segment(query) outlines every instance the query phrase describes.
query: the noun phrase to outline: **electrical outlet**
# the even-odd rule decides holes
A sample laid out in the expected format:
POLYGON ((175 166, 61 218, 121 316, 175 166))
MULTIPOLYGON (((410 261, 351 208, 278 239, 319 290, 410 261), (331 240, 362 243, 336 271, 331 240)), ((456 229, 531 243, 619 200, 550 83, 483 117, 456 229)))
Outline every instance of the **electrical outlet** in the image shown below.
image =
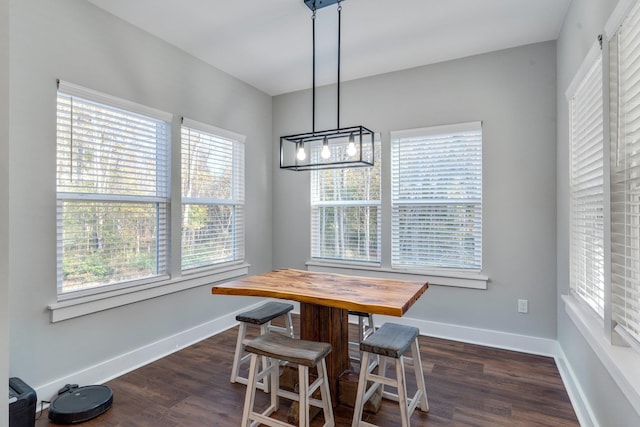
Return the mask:
POLYGON ((518 312, 521 313, 528 313, 528 300, 524 299, 519 299, 518 302, 518 312))

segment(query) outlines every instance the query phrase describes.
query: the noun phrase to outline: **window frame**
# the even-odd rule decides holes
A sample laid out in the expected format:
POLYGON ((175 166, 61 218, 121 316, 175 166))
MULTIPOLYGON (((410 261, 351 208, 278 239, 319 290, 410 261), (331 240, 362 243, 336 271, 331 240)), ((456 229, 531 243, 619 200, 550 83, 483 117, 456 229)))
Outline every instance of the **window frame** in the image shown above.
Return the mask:
MULTIPOLYGON (((110 193, 61 190, 58 187, 58 173, 56 172, 57 227, 57 295, 58 301, 77 298, 161 281, 169 278, 168 265, 169 226, 168 221, 171 201, 170 194, 170 178, 171 114, 63 81, 58 81, 56 111, 60 107, 59 102, 60 97, 71 97, 71 104, 75 98, 102 107, 106 110, 119 110, 133 117, 138 116, 157 121, 162 124, 164 138, 155 143, 165 145, 159 147, 164 153, 164 158, 159 160, 157 172, 165 184, 153 195, 141 195, 110 193), (104 207, 119 204, 134 203, 156 205, 156 230, 157 234, 156 251, 157 273, 110 283, 104 283, 69 291, 63 291, 63 255, 62 240, 63 234, 62 207, 66 202, 88 203, 93 202, 104 203, 104 207)), ((59 151, 59 137, 57 137, 56 146, 59 151)), ((59 153, 56 157, 57 166, 59 161, 59 153)), ((56 112, 57 120, 61 119, 56 112)), ((70 115, 74 114, 72 109, 70 115)))
POLYGON ((605 166, 604 116, 603 65, 603 57, 599 42, 595 42, 565 93, 569 106, 569 126, 570 216, 569 224, 570 232, 570 254, 569 258, 570 272, 570 290, 582 303, 603 320, 605 316, 605 224, 605 199, 608 195, 605 186, 607 172, 605 166), (578 140, 588 128, 599 127, 594 136, 596 140, 586 147, 584 142, 578 140), (579 114, 590 106, 584 102, 600 102, 596 107, 600 110, 595 117, 585 117, 579 114), (599 277, 595 277, 587 271, 593 264, 599 264, 602 270, 599 277), (599 220, 588 213, 595 210, 602 211, 601 224, 593 224, 599 220), (599 91, 599 98, 584 99, 585 95, 590 97, 598 95, 584 90, 599 91), (588 159, 584 159, 584 150, 595 150, 588 159), (593 170, 587 170, 596 162, 595 177, 593 170), (602 179, 600 187, 591 182, 602 179), (598 248, 594 248, 599 243, 602 254, 597 254, 598 248), (595 120, 595 122, 585 122, 585 120, 595 120), (582 195, 588 190, 588 195, 582 195), (577 158, 582 155, 582 159, 577 158))
POLYGON ((321 200, 321 194, 326 192, 320 188, 324 183, 324 178, 330 174, 333 178, 345 169, 341 168, 311 171, 310 183, 311 201, 310 205, 311 223, 310 238, 311 242, 310 257, 312 261, 322 263, 339 263, 343 265, 358 265, 381 266, 381 260, 382 206, 381 202, 382 188, 382 173, 380 149, 380 137, 377 133, 374 137, 374 167, 366 167, 348 168, 350 172, 360 175, 368 171, 373 171, 371 178, 375 184, 376 177, 373 175, 377 173, 378 187, 377 191, 379 198, 358 199, 354 198, 343 198, 339 200, 321 200), (319 239, 323 238, 320 228, 316 221, 316 215, 320 216, 319 209, 332 207, 339 209, 344 208, 375 207, 377 211, 376 216, 376 222, 375 238, 375 259, 367 259, 355 257, 348 258, 344 255, 348 248, 342 248, 341 253, 334 257, 328 256, 323 256, 323 249, 319 239))
MULTIPOLYGON (((391 222, 392 233, 391 242, 391 269, 398 269, 422 271, 455 271, 469 273, 480 273, 482 269, 482 236, 483 232, 482 221, 482 156, 483 146, 482 121, 469 122, 428 127, 391 132, 391 209, 392 213, 391 222), (435 143, 442 137, 460 139, 461 134, 480 132, 479 141, 472 141, 479 145, 469 158, 463 157, 456 159, 456 164, 461 161, 479 162, 479 170, 464 177, 474 179, 473 183, 479 186, 479 190, 456 197, 438 198, 434 195, 438 190, 427 192, 417 199, 416 194, 407 194, 401 186, 402 145, 406 143, 415 145, 435 143), (444 265, 435 258, 421 264, 406 261, 401 253, 401 243, 402 239, 401 228, 403 218, 401 208, 422 207, 427 209, 427 213, 433 209, 455 215, 457 209, 451 207, 460 205, 475 205, 473 216, 473 231, 464 235, 473 235, 473 251, 471 251, 473 262, 466 265, 444 265)), ((434 167, 446 164, 446 172, 441 175, 449 186, 453 183, 448 158, 454 150, 439 153, 427 147, 429 153, 438 155, 437 160, 429 163, 434 167)), ((414 176, 416 172, 411 172, 405 177, 414 185, 422 182, 414 176)), ((470 190, 471 185, 457 183, 455 189, 470 190)), ((415 156, 410 156, 405 160, 414 162, 415 156)), ((468 225, 468 221, 458 225, 463 228, 468 225)), ((446 237, 452 238, 458 234, 453 232, 446 237)), ((416 167, 425 167, 424 163, 412 165, 416 167)), ((412 226, 413 220, 409 220, 408 226, 412 226)), ((432 219, 438 216, 428 215, 432 219)), ((432 240, 427 239, 423 245, 432 240)), ((466 156, 469 150, 464 150, 466 156)))
POLYGON ((629 345, 640 353, 640 272, 640 237, 638 233, 640 229, 640 214, 637 207, 640 179, 637 175, 637 153, 640 148, 638 141, 638 106, 640 78, 640 67, 636 59, 640 53, 640 1, 632 4, 613 33, 607 36, 607 50, 609 61, 607 71, 609 91, 608 114, 609 130, 608 134, 610 207, 608 228, 610 232, 609 238, 608 279, 608 316, 606 327, 611 329, 612 341, 619 340, 629 345), (622 49, 630 47, 629 55, 624 58, 622 49), (634 26, 629 28, 624 27, 630 19, 634 26), (627 37, 627 33, 633 33, 632 37, 627 37))
MULTIPOLYGON (((210 268, 196 269, 183 275, 180 266, 181 247, 180 240, 181 219, 180 214, 180 192, 180 118, 172 114, 70 83, 58 81, 65 89, 65 93, 83 97, 91 96, 94 101, 124 109, 132 105, 139 107, 143 111, 160 113, 165 120, 171 123, 171 134, 169 140, 169 199, 167 233, 169 241, 167 248, 168 255, 166 275, 115 285, 99 287, 92 290, 74 292, 68 295, 58 296, 55 301, 47 306, 52 324, 58 322, 178 292, 236 278, 248 274, 250 265, 244 259, 233 262, 215 265, 210 268)), ((242 135, 227 131, 236 136, 242 135)))
MULTIPOLYGON (((640 349, 635 343, 630 344, 627 337, 617 331, 611 310, 611 196, 611 140, 613 130, 609 128, 612 115, 610 93, 610 54, 609 43, 614 37, 633 6, 640 3, 636 0, 620 0, 605 25, 602 43, 603 71, 602 75, 603 93, 604 145, 604 210, 605 296, 604 318, 599 317, 594 310, 580 299, 572 292, 561 296, 567 316, 579 332, 635 410, 640 413, 640 349)), ((584 72, 584 67, 580 67, 573 81, 577 80, 580 72, 584 72)), ((587 61, 595 47, 592 46, 583 63, 587 61)))
POLYGON ((181 165, 185 165, 182 157, 184 145, 183 134, 184 129, 194 130, 213 138, 229 141, 232 146, 232 157, 231 164, 232 170, 231 199, 216 199, 200 197, 193 197, 187 198, 182 192, 183 170, 181 166, 181 209, 186 204, 196 204, 210 206, 232 206, 234 210, 233 221, 233 254, 232 259, 215 261, 208 264, 188 268, 184 267, 184 247, 183 243, 184 219, 181 215, 181 270, 183 275, 195 274, 217 268, 220 266, 237 264, 245 261, 245 218, 244 214, 245 198, 245 136, 231 131, 186 118, 182 118, 181 123, 180 141, 181 149, 181 165), (235 170, 237 166, 241 170, 235 170))

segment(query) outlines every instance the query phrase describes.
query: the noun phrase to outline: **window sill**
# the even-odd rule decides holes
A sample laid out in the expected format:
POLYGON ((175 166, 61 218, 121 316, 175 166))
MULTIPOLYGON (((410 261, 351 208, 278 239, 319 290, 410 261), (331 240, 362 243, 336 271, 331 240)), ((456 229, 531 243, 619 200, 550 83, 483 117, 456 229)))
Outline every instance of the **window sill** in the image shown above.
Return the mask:
POLYGON ((446 286, 486 290, 489 278, 479 273, 471 273, 459 271, 428 271, 400 270, 358 263, 322 262, 314 260, 306 263, 308 271, 344 274, 353 274, 356 270, 358 275, 373 277, 415 281, 416 280, 423 280, 432 285, 446 286))
POLYGON ((583 336, 608 372, 636 411, 640 414, 640 353, 629 347, 612 345, 605 337, 601 319, 581 305, 577 299, 570 295, 563 295, 562 298, 565 304, 565 310, 569 317, 583 336))
POLYGON ((175 279, 164 280, 139 286, 106 292, 59 301, 48 306, 51 313, 51 322, 53 323, 117 307, 181 291, 230 279, 248 274, 249 264, 241 263, 203 272, 191 274, 175 279))

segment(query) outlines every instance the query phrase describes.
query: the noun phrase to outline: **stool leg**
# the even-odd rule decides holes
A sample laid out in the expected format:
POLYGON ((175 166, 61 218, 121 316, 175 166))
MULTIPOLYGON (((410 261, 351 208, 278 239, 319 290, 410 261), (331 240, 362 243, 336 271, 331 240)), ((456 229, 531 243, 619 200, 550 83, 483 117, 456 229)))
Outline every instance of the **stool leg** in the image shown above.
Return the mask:
POLYGON ((398 399, 400 410, 401 417, 402 427, 409 427, 409 421, 407 393, 406 386, 404 364, 403 357, 401 356, 395 360, 398 399))
MULTIPOLYGON (((360 342, 367 338, 375 332, 375 326, 373 318, 373 314, 369 314, 367 318, 367 327, 365 330, 363 327, 363 336, 360 342)), ((370 364, 368 368, 371 372, 379 363, 379 355, 372 355, 370 364)), ((360 352, 360 358, 362 358, 362 352, 360 352)))
MULTIPOLYGON (((358 343, 355 343, 358 345, 365 339, 364 320, 363 316, 358 316, 358 343)), ((363 356, 363 352, 359 350, 359 354, 361 365, 360 369, 363 369, 362 360, 363 356)))
POLYGON ((320 387, 321 397, 323 404, 323 410, 325 421, 325 427, 333 427, 335 424, 334 416, 332 406, 326 366, 326 362, 324 358, 321 361, 321 365, 318 371, 318 376, 322 378, 322 383, 320 387))
POLYGON ((289 335, 291 338, 295 338, 294 333, 294 331, 292 319, 291 312, 288 312, 285 319, 286 328, 288 331, 289 335))
MULTIPOLYGON (((363 399, 366 391, 367 379, 367 369, 360 368, 360 371, 358 385, 354 407, 353 418, 352 423, 352 427, 358 427, 362 418, 362 415, 364 403, 363 399)), ((369 352, 363 352, 361 362, 361 366, 367 366, 369 357, 369 352)))
MULTIPOLYGON (((269 376, 265 376, 262 380, 262 384, 258 384, 262 387, 261 388, 265 393, 269 393, 269 376)), ((260 326, 260 334, 263 335, 267 334, 271 325, 270 321, 260 326)), ((263 370, 267 368, 267 358, 266 356, 262 356, 261 361, 262 359, 262 368, 263 370)))
POLYGON ((240 362, 244 350, 244 346, 243 342, 245 338, 246 332, 246 323, 240 322, 239 330, 236 345, 233 363, 231 374, 230 382, 235 383, 238 377, 240 362))
MULTIPOLYGON (((375 332, 375 325, 374 321, 373 314, 369 314, 368 320, 369 328, 365 338, 371 335, 375 332)), ((374 359, 373 366, 374 367, 378 364, 379 358, 377 354, 374 359)))
POLYGON ((250 427, 251 422, 250 417, 250 413, 253 412, 253 408, 255 399, 256 379, 258 373, 257 369, 258 357, 256 354, 252 354, 251 359, 248 380, 245 395, 245 399, 241 427, 250 427))
POLYGON ((364 340, 365 336, 365 332, 364 317, 362 316, 358 316, 358 336, 359 342, 362 342, 364 340))
POLYGON ((416 383, 418 388, 421 392, 419 408, 424 412, 428 412, 429 410, 426 387, 425 382, 424 375, 421 362, 421 357, 417 340, 417 338, 412 344, 411 348, 415 375, 416 375, 416 383))
POLYGON ((272 358, 269 358, 270 375, 271 405, 273 408, 274 412, 278 410, 279 406, 279 387, 280 361, 272 358))
POLYGON ((299 378, 299 427, 309 427, 309 395, 308 372, 309 370, 307 366, 300 365, 298 366, 299 378))
POLYGON ((365 339, 369 336, 373 334, 375 331, 375 326, 373 316, 373 314, 369 314, 367 320, 368 326, 366 331, 365 332, 364 337, 365 339))
MULTIPOLYGON (((387 358, 388 357, 384 356, 379 355, 381 356, 376 356, 379 358, 379 362, 378 375, 385 377, 386 377, 386 368, 387 358)), ((383 397, 385 393, 385 385, 381 383, 380 388, 381 386, 381 393, 383 397)))

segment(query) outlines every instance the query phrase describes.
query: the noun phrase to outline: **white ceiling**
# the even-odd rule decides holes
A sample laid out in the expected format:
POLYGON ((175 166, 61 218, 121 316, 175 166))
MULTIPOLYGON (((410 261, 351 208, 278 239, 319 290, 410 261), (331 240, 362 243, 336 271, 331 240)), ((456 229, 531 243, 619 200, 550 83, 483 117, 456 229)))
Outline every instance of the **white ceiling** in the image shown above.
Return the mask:
MULTIPOLYGON (((341 81, 354 79, 557 38, 570 0, 344 0, 342 4, 342 42, 341 81)), ((311 12, 302 0, 87 0, 101 8, 271 95, 310 88, 312 84, 312 65, 311 12)), ((336 82, 337 13, 334 5, 318 10, 316 20, 317 86, 336 82)))

